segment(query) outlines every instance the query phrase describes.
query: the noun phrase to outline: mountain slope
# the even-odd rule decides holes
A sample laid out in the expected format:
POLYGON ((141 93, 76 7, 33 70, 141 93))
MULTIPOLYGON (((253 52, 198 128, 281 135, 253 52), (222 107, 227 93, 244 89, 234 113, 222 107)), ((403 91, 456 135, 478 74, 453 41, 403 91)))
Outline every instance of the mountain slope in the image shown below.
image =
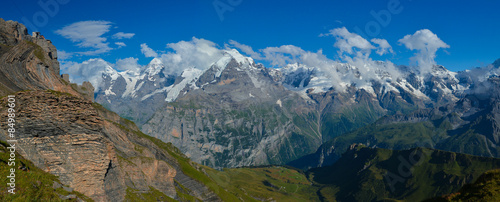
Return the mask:
POLYGON ((96 94, 96 100, 107 108, 138 123, 141 130, 167 142, 172 142, 195 161, 207 165, 219 168, 224 167, 286 163, 306 154, 313 153, 322 143, 373 123, 384 115, 405 114, 419 109, 434 108, 459 100, 473 85, 472 79, 462 79, 469 74, 452 72, 441 66, 435 65, 429 74, 422 75, 417 68, 403 66, 395 67, 391 62, 370 61, 356 66, 346 63, 334 62, 326 66, 310 67, 300 63, 289 64, 281 68, 266 68, 233 49, 220 50, 221 57, 207 67, 187 67, 178 75, 166 75, 169 64, 163 64, 162 59, 156 58, 141 70, 118 72, 114 70, 104 61, 100 61, 106 69, 102 76, 102 84, 96 94))
POLYGON ((500 170, 494 170, 488 171, 484 173, 472 184, 468 184, 463 187, 456 193, 447 195, 442 197, 437 197, 425 201, 487 201, 500 201, 500 190, 499 186, 500 176, 500 170))
POLYGON ((250 59, 238 57, 238 55, 228 54, 217 62, 211 68, 200 75, 193 88, 184 88, 176 100, 167 104, 163 109, 159 111, 142 127, 143 131, 167 142, 171 142, 194 161, 217 168, 270 164, 280 164, 299 157, 310 152, 321 143, 321 138, 318 133, 316 123, 309 120, 317 118, 312 108, 304 99, 292 92, 287 91, 284 87, 273 82, 267 74, 267 69, 254 63, 250 59))
POLYGON ((360 143, 381 148, 392 149, 407 149, 419 146, 475 155, 491 157, 499 157, 498 137, 499 133, 499 102, 498 98, 499 84, 490 79, 486 81, 490 87, 489 95, 472 93, 457 101, 432 109, 425 109, 417 110, 411 113, 385 116, 376 122, 365 127, 335 138, 325 143, 313 154, 309 155, 288 164, 303 169, 327 165, 330 165, 339 158, 343 150, 353 143, 360 143))
POLYGON ((327 200, 348 201, 375 201, 393 199, 397 200, 418 201, 435 196, 457 191, 460 187, 477 179, 481 173, 491 169, 500 167, 500 159, 479 157, 436 150, 419 148, 407 150, 395 151, 380 149, 373 149, 358 145, 352 145, 348 151, 333 165, 309 170, 307 173, 310 178, 322 186, 318 193, 327 200))
POLYGON ((148 65, 145 69, 140 72, 127 71, 123 72, 116 71, 103 60, 98 59, 93 62, 99 63, 105 68, 105 72, 103 72, 102 77, 101 86, 99 86, 99 90, 95 93, 96 101, 112 111, 116 112, 121 116, 131 120, 141 125, 151 118, 152 114, 163 105, 169 93, 163 90, 164 87, 173 85, 176 78, 172 75, 164 75, 165 66, 160 60, 155 58, 148 65))

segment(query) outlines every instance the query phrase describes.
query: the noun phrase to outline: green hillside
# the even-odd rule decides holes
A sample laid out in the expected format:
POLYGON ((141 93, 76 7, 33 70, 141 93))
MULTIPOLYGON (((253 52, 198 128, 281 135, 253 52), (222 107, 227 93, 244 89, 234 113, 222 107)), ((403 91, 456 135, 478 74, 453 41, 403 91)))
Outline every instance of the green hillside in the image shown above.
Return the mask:
POLYGON ((347 152, 332 166, 313 169, 307 172, 309 178, 322 186, 319 192, 327 201, 369 201, 390 199, 410 201, 420 201, 428 198, 458 191, 464 185, 478 178, 480 174, 488 170, 500 167, 500 159, 480 157, 437 150, 419 148, 401 151, 381 149, 374 149, 358 145, 353 147, 347 152))
POLYGON ((471 201, 485 201, 483 202, 492 201, 500 201, 500 169, 488 171, 480 176, 473 184, 468 184, 463 187, 456 193, 448 195, 427 200, 429 202, 433 202, 462 201, 471 201))

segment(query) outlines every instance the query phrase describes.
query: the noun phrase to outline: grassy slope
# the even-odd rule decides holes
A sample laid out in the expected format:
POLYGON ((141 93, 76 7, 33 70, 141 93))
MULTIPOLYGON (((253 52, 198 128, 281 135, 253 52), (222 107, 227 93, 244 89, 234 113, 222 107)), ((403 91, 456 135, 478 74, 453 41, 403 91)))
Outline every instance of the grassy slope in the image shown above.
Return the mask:
POLYGON ((461 188, 459 192, 441 197, 434 198, 426 201, 432 202, 431 201, 441 202, 440 201, 446 202, 447 201, 500 201, 500 168, 495 170, 487 171, 482 175, 472 184, 468 184, 461 188))
MULTIPOLYGON (((302 172, 295 169, 276 166, 253 168, 243 168, 227 169, 220 171, 193 162, 170 143, 166 143, 156 138, 147 135, 139 131, 132 131, 140 137, 148 139, 167 152, 176 159, 183 173, 207 186, 210 190, 214 191, 223 201, 253 201, 266 200, 289 201, 320 201, 315 192, 319 189, 313 185, 302 172)), ((194 201, 198 199, 188 195, 189 191, 181 186, 176 190, 182 201, 194 201)), ((145 197, 134 193, 130 188, 127 192, 127 198, 135 201, 138 199, 145 199, 145 197)), ((122 129, 129 130, 123 124, 134 124, 126 119, 122 119, 121 124, 118 124, 122 129)), ((98 104, 95 108, 100 108, 98 104)), ((106 110, 102 108, 99 110, 106 110)))
POLYGON ((354 152, 346 153, 337 163, 332 166, 309 170, 308 174, 311 179, 323 186, 320 191, 321 195, 326 199, 344 201, 367 201, 389 199, 416 201, 457 191, 467 180, 476 179, 479 175, 487 170, 500 167, 500 159, 487 158, 420 148, 409 150, 396 151, 383 149, 372 149, 364 147, 354 152), (410 158, 417 159, 417 163, 412 164, 410 158), (419 155, 413 157, 412 154, 421 154, 422 158, 418 160, 419 155), (408 168, 401 165, 409 165, 408 168))
MULTIPOLYGON (((334 171, 324 168, 323 173, 316 171, 309 172, 308 177, 300 171, 294 169, 278 166, 227 169, 220 171, 192 162, 175 147, 171 144, 146 135, 139 131, 132 131, 140 137, 148 139, 177 159, 182 172, 204 184, 225 201, 248 201, 265 200, 288 201, 315 201, 333 199, 347 199, 345 193, 351 194, 356 200, 381 199, 387 199, 391 198, 413 200, 420 200, 442 194, 450 193, 457 190, 461 185, 459 181, 469 177, 476 179, 478 175, 486 170, 500 166, 500 160, 425 149, 419 149, 430 155, 425 155, 422 164, 415 166, 412 176, 403 183, 402 189, 396 188, 395 193, 391 193, 384 180, 384 174, 388 172, 396 173, 400 163, 399 156, 408 156, 410 151, 394 151, 382 149, 371 149, 365 148, 364 153, 359 153, 360 157, 365 154, 365 161, 347 160, 336 164, 339 170, 334 171), (365 172, 359 173, 354 168, 356 163, 363 167, 369 165, 365 172), (450 180, 459 183, 454 186, 448 185, 450 180), (458 161, 445 160, 453 155, 458 161), (446 180, 436 180, 440 177, 446 180)), ((433 123, 422 123, 418 124, 396 124, 383 126, 365 132, 373 132, 374 136, 381 139, 387 138, 393 141, 385 141, 394 144, 400 144, 403 140, 409 145, 423 138, 431 138, 425 135, 436 128, 433 123), (401 137, 397 134, 407 134, 408 136, 401 137), (386 131, 378 133, 374 131, 386 131)), ((191 196, 180 186, 178 193, 181 199, 185 201, 193 201, 198 199, 191 196)), ((123 126, 134 124, 126 119, 121 119, 121 128, 132 128, 123 126)), ((127 190, 128 199, 134 200, 133 190, 127 190)), ((446 128, 446 124, 439 123, 437 128, 446 128)), ((139 198, 146 199, 147 195, 139 198)))
POLYGON ((320 201, 316 194, 318 187, 312 185, 312 184, 302 172, 292 168, 288 168, 280 166, 266 166, 264 167, 240 168, 226 169, 223 171, 210 170, 207 172, 216 182, 229 191, 233 193, 245 201, 255 201, 259 200, 272 201, 320 201))

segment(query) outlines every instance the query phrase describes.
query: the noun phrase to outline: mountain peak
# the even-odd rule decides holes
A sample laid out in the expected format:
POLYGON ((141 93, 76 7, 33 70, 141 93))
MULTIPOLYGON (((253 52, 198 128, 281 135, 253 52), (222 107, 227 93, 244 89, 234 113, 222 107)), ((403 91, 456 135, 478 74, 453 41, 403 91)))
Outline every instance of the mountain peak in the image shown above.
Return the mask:
POLYGON ((246 57, 241 54, 235 49, 229 49, 231 50, 226 50, 224 51, 224 55, 229 55, 237 61, 238 63, 243 64, 250 64, 250 65, 254 63, 254 60, 250 57, 246 57))
POLYGON ((498 59, 497 60, 493 62, 493 66, 496 68, 500 68, 500 58, 498 59))
POLYGON ((158 58, 154 58, 154 60, 153 58, 149 64, 150 66, 153 65, 159 65, 164 63, 158 58))
POLYGON ((158 58, 154 58, 147 66, 147 67, 144 72, 148 75, 150 76, 155 75, 161 72, 164 67, 164 66, 163 62, 159 59, 158 58))

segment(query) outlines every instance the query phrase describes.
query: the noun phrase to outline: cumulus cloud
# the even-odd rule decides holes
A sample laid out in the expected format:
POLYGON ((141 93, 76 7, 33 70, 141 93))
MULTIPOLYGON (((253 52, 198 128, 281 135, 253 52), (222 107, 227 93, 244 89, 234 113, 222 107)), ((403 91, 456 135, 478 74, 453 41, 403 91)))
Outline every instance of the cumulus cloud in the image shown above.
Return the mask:
POLYGON ((114 64, 106 61, 100 58, 92 59, 87 60, 80 63, 74 62, 65 62, 67 61, 61 63, 61 71, 70 75, 71 82, 80 84, 85 81, 90 81, 95 88, 97 92, 101 87, 102 81, 102 77, 103 73, 108 72, 125 72, 128 74, 138 74, 143 67, 139 64, 137 58, 129 57, 130 58, 118 59, 114 64))
POLYGON ((393 49, 386 39, 373 39, 369 41, 357 34, 349 32, 345 27, 330 30, 330 33, 319 35, 322 36, 333 36, 335 39, 334 47, 339 49, 338 53, 342 63, 346 64, 353 68, 351 71, 350 68, 339 68, 340 77, 339 81, 350 84, 353 83, 359 86, 370 86, 371 81, 381 81, 383 84, 388 79, 387 74, 393 79, 399 78, 401 74, 394 64, 389 61, 382 62, 373 60, 370 56, 372 50, 375 49, 377 54, 382 55, 388 53, 394 53, 393 49))
POLYGON ((118 45, 120 47, 124 47, 127 45, 123 42, 115 42, 115 45, 118 45))
POLYGON ((137 72, 141 69, 141 65, 138 64, 138 58, 128 57, 130 58, 118 59, 117 61, 115 65, 114 64, 114 69, 118 70, 119 71, 127 71, 137 72))
POLYGON ((239 42, 232 40, 230 40, 229 43, 231 45, 238 49, 239 49, 254 59, 258 59, 256 60, 262 59, 260 53, 254 51, 253 48, 247 45, 239 43, 239 42))
POLYGON ((441 48, 449 48, 450 46, 441 40, 438 36, 427 29, 417 30, 413 35, 407 35, 403 38, 397 41, 402 45, 411 50, 418 50, 415 54, 411 59, 412 62, 420 68, 421 74, 425 74, 432 71, 432 67, 436 64, 435 60, 437 50, 441 48))
POLYGON ((210 68, 211 65, 222 57, 224 53, 223 50, 219 49, 216 44, 210 41, 204 39, 200 39, 193 37, 191 41, 182 41, 175 43, 171 43, 167 44, 167 48, 173 50, 161 55, 160 58, 166 66, 166 74, 177 74, 181 73, 184 69, 189 68, 194 68, 204 70, 210 68))
POLYGON ((135 33, 131 33, 117 32, 119 33, 115 33, 112 37, 116 39, 129 39, 133 37, 134 35, 135 37, 135 33))
POLYGON ((284 67, 288 64, 294 63, 298 63, 305 66, 314 68, 314 72, 318 75, 326 77, 326 80, 318 80, 317 82, 323 83, 326 82, 337 90, 341 91, 345 90, 346 85, 367 86, 371 86, 371 81, 380 81, 385 82, 385 77, 380 75, 385 75, 389 74, 394 79, 402 76, 393 63, 387 61, 382 63, 365 57, 358 57, 357 51, 362 51, 360 50, 353 50, 355 57, 345 56, 343 57, 343 61, 338 61, 330 59, 320 50, 315 52, 306 51, 299 47, 291 45, 286 45, 278 47, 269 47, 261 50, 264 56, 264 60, 269 61, 273 66, 284 67))
POLYGON ((383 55, 387 53, 394 53, 392 47, 387 41, 388 40, 375 38, 370 41, 378 45, 376 52, 379 55, 383 55))
POLYGON ((101 59, 91 59, 81 63, 73 62, 66 62, 61 64, 61 71, 70 75, 71 82, 80 84, 84 82, 84 81, 88 81, 92 83, 92 85, 96 88, 96 92, 100 88, 102 80, 102 73, 105 72, 108 67, 111 67, 109 63, 101 59))
POLYGON ((261 50, 264 56, 264 60, 270 61, 271 65, 276 66, 282 67, 290 63, 293 63, 300 62, 300 56, 306 53, 306 51, 305 51, 299 47, 292 45, 282 45, 284 46, 276 47, 268 47, 264 49, 261 50))
POLYGON ((158 54, 145 43, 144 43, 140 45, 141 47, 141 52, 147 57, 156 57, 154 58, 158 57, 158 54))
MULTIPOLYGON (((292 45, 286 45, 275 47, 269 47, 256 51, 250 46, 231 40, 225 45, 226 50, 230 46, 237 48, 246 54, 256 59, 267 61, 273 66, 278 67, 284 67, 293 63, 299 63, 307 67, 314 68, 314 72, 326 77, 319 82, 326 82, 338 90, 344 90, 346 85, 369 86, 368 84, 374 80, 384 81, 389 81, 385 75, 390 74, 393 80, 399 77, 400 73, 392 63, 388 62, 373 61, 369 56, 371 50, 377 50, 377 54, 393 53, 392 47, 385 39, 372 39, 371 42, 356 34, 350 33, 346 28, 339 28, 330 31, 327 35, 332 36, 336 39, 335 46, 339 48, 342 60, 333 60, 324 55, 321 49, 316 52, 306 51, 299 47, 292 45)), ((194 37, 189 41, 182 41, 167 44, 164 51, 156 51, 152 49, 145 43, 141 44, 141 52, 147 57, 152 57, 160 59, 166 66, 164 74, 168 75, 173 74, 178 75, 186 69, 191 68, 202 70, 208 69, 212 64, 216 62, 224 55, 225 49, 210 41, 194 37)), ((63 65, 69 72, 96 83, 94 74, 101 74, 108 66, 112 67, 118 71, 125 71, 133 73, 139 72, 143 66, 139 65, 137 58, 126 58, 117 60, 115 64, 106 63, 102 60, 90 60, 83 63, 70 63, 63 65)))
POLYGON ((331 36, 335 37, 336 41, 334 45, 334 47, 338 48, 340 52, 338 53, 341 54, 345 53, 352 54, 353 54, 355 48, 359 49, 358 53, 363 53, 361 54, 369 55, 371 49, 375 49, 375 47, 368 41, 359 35, 354 33, 349 32, 345 27, 341 27, 343 28, 338 28, 330 30, 329 33, 320 35, 321 36, 331 36))
POLYGON ((69 59, 74 55, 71 53, 67 52, 63 50, 59 50, 61 51, 57 51, 57 55, 59 60, 65 60, 69 59))
POLYGON ((284 45, 276 47, 269 47, 255 51, 250 46, 239 43, 235 41, 230 41, 229 44, 254 58, 267 61, 274 67, 281 68, 293 63, 298 63, 314 69, 315 74, 324 76, 328 79, 321 79, 314 82, 326 82, 338 90, 344 90, 346 85, 367 86, 371 86, 371 82, 378 81, 385 83, 401 77, 401 74, 394 64, 388 61, 382 62, 372 60, 369 56, 372 50, 376 50, 377 54, 381 55, 394 52, 391 45, 384 39, 372 39, 371 42, 357 34, 351 33, 345 27, 333 29, 328 33, 319 36, 333 36, 336 40, 334 46, 339 49, 338 53, 341 61, 329 59, 326 55, 324 55, 321 49, 316 52, 306 51, 299 47, 292 45, 284 45))
POLYGON ((103 35, 109 31, 112 23, 108 21, 83 21, 77 22, 66 26, 54 32, 76 43, 78 47, 85 48, 91 48, 95 50, 93 50, 82 52, 78 52, 78 54, 85 55, 95 55, 108 52, 112 49, 106 39, 103 35))

